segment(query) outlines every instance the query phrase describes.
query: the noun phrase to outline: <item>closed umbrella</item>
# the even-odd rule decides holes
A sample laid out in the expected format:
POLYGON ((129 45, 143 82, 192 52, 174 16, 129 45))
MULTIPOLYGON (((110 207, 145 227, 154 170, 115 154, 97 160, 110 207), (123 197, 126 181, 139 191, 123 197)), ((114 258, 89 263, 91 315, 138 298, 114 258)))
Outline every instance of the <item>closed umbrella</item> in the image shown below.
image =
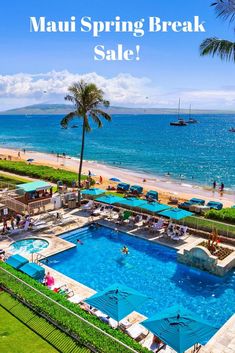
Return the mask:
POLYGON ((169 308, 162 312, 155 315, 151 318, 144 321, 142 324, 165 343, 174 349, 178 353, 182 353, 196 344, 199 343, 203 344, 213 336, 218 329, 214 327, 209 323, 203 320, 194 313, 186 309, 181 306, 174 306, 169 308))
POLYGON ((102 291, 97 293, 91 297, 85 300, 89 305, 93 306, 101 311, 106 314, 113 319, 119 322, 121 320, 132 312, 138 309, 138 308, 147 298, 146 296, 133 289, 121 284, 114 284, 102 291))

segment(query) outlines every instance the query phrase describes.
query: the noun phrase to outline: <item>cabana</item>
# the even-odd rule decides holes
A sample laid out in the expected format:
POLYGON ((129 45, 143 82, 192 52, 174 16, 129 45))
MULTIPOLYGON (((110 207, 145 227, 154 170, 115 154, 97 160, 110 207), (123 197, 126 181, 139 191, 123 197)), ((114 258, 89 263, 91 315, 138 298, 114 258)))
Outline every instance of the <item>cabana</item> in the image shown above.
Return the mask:
POLYGON ((205 204, 205 200, 200 199, 196 198, 193 198, 189 200, 180 204, 179 207, 184 209, 188 209, 192 206, 204 206, 205 204))
POLYGON ((117 186, 117 191, 120 192, 127 192, 129 190, 130 186, 130 184, 124 183, 119 183, 117 186))
POLYGON ((151 200, 158 201, 158 192, 153 190, 151 190, 147 192, 145 196, 147 198, 145 199, 151 200))
POLYGON ((23 256, 16 254, 11 256, 6 260, 6 262, 7 264, 16 269, 20 269, 21 267, 25 265, 29 262, 28 259, 23 257, 23 256))
POLYGON ((45 269, 42 267, 34 263, 28 263, 21 267, 20 266, 20 270, 24 273, 37 280, 42 280, 44 278, 45 274, 45 269))
POLYGON ((210 208, 210 209, 221 210, 223 208, 223 204, 220 202, 213 201, 209 201, 206 206, 210 208))
POLYGON ((130 187, 129 193, 134 195, 138 195, 142 194, 143 190, 143 187, 138 185, 134 185, 130 187))
POLYGON ((17 199, 22 202, 28 204, 31 202, 46 199, 51 198, 52 194, 52 186, 48 183, 44 181, 35 181, 33 182, 25 183, 16 185, 16 191, 19 196, 17 199))

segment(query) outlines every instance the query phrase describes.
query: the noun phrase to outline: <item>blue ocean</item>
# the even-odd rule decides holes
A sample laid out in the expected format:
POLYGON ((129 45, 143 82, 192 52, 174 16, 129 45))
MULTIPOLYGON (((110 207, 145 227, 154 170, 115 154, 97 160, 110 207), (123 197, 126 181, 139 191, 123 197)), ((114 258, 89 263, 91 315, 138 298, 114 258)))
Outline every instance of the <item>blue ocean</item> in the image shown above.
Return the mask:
MULTIPOLYGON (((125 168, 158 176, 162 176, 170 173, 171 177, 178 180, 183 179, 191 183, 206 185, 211 185, 212 181, 224 182, 226 188, 235 188, 235 133, 229 132, 229 128, 235 127, 235 115, 203 115, 193 116, 200 122, 183 127, 170 126, 170 122, 177 120, 177 116, 169 115, 113 115, 111 123, 104 122, 103 128, 99 129, 94 126, 92 130, 86 137, 85 159, 99 161, 114 166, 125 168)), ((78 128, 61 129, 60 124, 61 116, 49 116, 45 115, 29 116, 6 116, 0 115, 0 146, 44 152, 65 153, 72 156, 78 156, 81 142, 81 120, 74 120, 72 124, 77 124, 78 128)))

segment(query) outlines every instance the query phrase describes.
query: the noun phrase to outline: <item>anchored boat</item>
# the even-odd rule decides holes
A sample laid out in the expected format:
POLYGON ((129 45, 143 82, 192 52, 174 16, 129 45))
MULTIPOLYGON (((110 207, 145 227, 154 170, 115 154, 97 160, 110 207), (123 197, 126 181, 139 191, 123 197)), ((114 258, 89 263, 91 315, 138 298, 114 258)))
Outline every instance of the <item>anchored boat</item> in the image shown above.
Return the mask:
POLYGON ((170 125, 173 126, 187 126, 187 124, 184 119, 180 117, 180 100, 179 98, 178 113, 178 121, 174 122, 170 122, 170 125))

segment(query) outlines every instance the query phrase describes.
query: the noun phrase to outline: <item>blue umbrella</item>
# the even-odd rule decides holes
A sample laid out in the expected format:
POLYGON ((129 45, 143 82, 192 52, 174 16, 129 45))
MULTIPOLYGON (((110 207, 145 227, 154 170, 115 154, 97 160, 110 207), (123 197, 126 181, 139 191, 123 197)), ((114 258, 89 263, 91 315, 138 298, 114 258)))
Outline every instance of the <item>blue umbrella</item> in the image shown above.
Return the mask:
POLYGON ((187 211, 182 209, 176 208, 172 208, 168 210, 166 210, 164 211, 159 213, 160 216, 168 217, 168 218, 176 220, 180 220, 182 219, 193 215, 193 213, 187 211))
POLYGON ((142 205, 146 205, 147 202, 144 200, 142 200, 134 198, 130 198, 124 199, 124 198, 118 203, 123 206, 127 206, 131 208, 136 208, 141 206, 142 205))
POLYGON ((142 304, 147 298, 146 296, 124 285, 118 284, 114 284, 109 287, 103 291, 99 292, 86 300, 89 305, 93 306, 109 316, 118 322, 132 312, 136 310, 138 306, 142 304))
POLYGON ((90 189, 84 190, 82 191, 82 195, 93 196, 97 196, 105 193, 105 190, 97 188, 92 188, 90 189))
POLYGON ((148 329, 165 343, 172 347, 176 352, 181 353, 185 352, 189 348, 198 343, 204 343, 212 337, 216 333, 217 329, 193 313, 186 309, 180 306, 174 306, 167 309, 163 312, 153 316, 152 318, 148 319, 141 323, 144 326, 148 329))
POLYGON ((122 199, 121 197, 110 195, 103 195, 105 196, 101 196, 95 199, 95 201, 104 203, 112 205, 112 204, 119 203, 122 199))
POLYGON ((121 180, 117 178, 113 177, 108 180, 116 182, 121 182, 121 180))
POLYGON ((144 210, 148 211, 152 213, 158 213, 164 210, 172 208, 170 206, 162 204, 156 202, 154 203, 148 203, 140 206, 141 209, 144 210))

